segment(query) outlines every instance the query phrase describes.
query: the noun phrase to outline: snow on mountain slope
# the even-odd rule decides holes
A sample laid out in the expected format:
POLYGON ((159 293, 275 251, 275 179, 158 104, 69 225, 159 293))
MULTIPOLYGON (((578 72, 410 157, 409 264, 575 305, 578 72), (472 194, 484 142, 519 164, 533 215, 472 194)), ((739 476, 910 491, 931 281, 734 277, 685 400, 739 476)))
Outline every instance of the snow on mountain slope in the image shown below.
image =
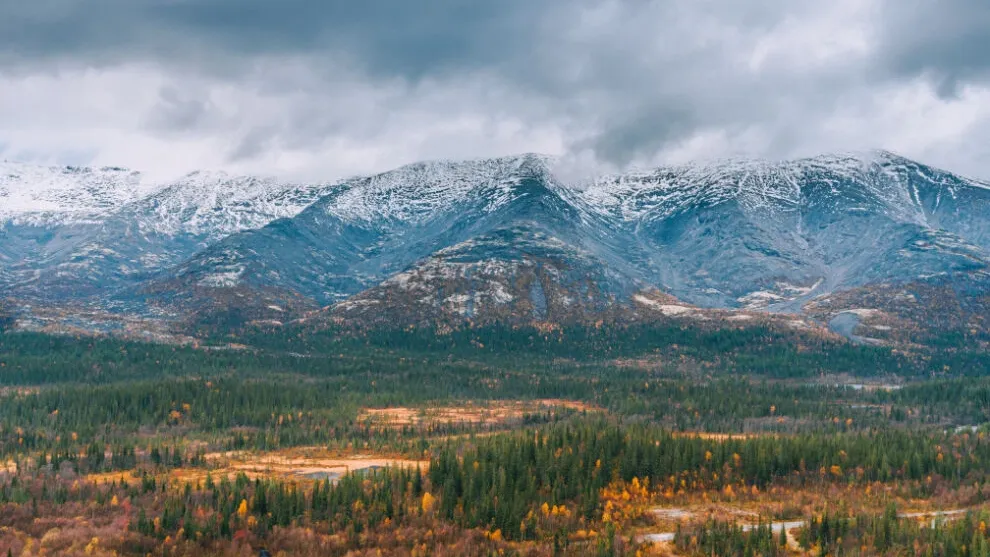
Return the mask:
POLYGON ((851 155, 829 155, 784 162, 737 160, 697 163, 602 178, 582 192, 590 206, 600 208, 607 220, 624 229, 648 255, 641 261, 658 286, 688 301, 706 306, 743 306, 795 311, 803 301, 824 293, 876 281, 896 280, 983 267, 990 252, 990 187, 881 151, 851 155))
POLYGON ((437 251, 517 220, 533 218, 550 219, 564 227, 581 219, 548 181, 541 156, 527 156, 459 163, 428 163, 411 165, 376 176, 352 180, 317 201, 293 219, 276 222, 264 228, 235 235, 207 249, 175 269, 172 277, 161 277, 179 288, 178 292, 212 286, 275 285, 303 293, 326 305, 372 286, 437 251))
POLYGON ((269 178, 231 176, 224 173, 195 172, 165 186, 126 208, 126 214, 138 222, 142 231, 165 235, 187 234, 217 239, 239 231, 259 228, 278 218, 292 217, 323 196, 329 193, 334 186, 326 184, 288 184, 269 178))
POLYGON ((6 162, 0 164, 0 224, 43 226, 101 223, 120 213, 131 219, 141 220, 142 228, 160 234, 184 233, 214 237, 221 237, 237 231, 260 227, 275 219, 293 216, 328 192, 329 184, 292 184, 265 177, 231 176, 225 173, 194 172, 173 181, 151 182, 138 172, 119 168, 45 167, 6 162))
POLYGON ((926 223, 927 214, 938 209, 944 199, 954 199, 966 189, 990 191, 990 185, 979 181, 963 179, 949 173, 919 164, 885 151, 873 151, 868 153, 828 155, 782 162, 744 159, 696 163, 599 178, 582 193, 590 205, 602 208, 628 221, 667 219, 681 211, 700 206, 714 206, 731 200, 738 201, 749 211, 782 212, 795 209, 809 202, 836 203, 843 198, 860 200, 866 204, 861 209, 878 209, 901 222, 926 223), (919 186, 938 191, 933 205, 925 206, 919 186))
MULTIPOLYGON (((924 223, 926 210, 914 180, 941 187, 930 211, 968 187, 990 191, 990 185, 927 167, 884 151, 829 156, 779 162, 743 159, 696 163, 601 177, 586 188, 563 185, 552 176, 550 156, 526 155, 458 162, 440 161, 417 163, 356 181, 327 207, 327 212, 348 221, 415 221, 484 196, 489 212, 508 202, 522 174, 539 172, 583 212, 633 221, 663 219, 687 208, 737 200, 751 210, 788 211, 806 202, 809 181, 817 180, 827 187, 823 194, 838 197, 851 193, 842 183, 855 183, 862 191, 854 192, 903 221, 924 223)), ((276 218, 293 216, 328 192, 328 184, 287 184, 270 178, 229 176, 223 173, 195 172, 169 183, 151 183, 138 172, 115 168, 40 167, 15 163, 0 163, 0 220, 43 223, 43 219, 100 221, 135 201, 146 213, 144 226, 163 234, 182 232, 217 236, 259 227, 276 218)))
POLYGON ((17 224, 42 225, 98 221, 117 210, 123 205, 137 200, 154 190, 154 186, 143 183, 141 173, 118 168, 42 167, 16 163, 2 162, 0 166, 0 224, 10 220, 17 224))
POLYGON ((209 245, 235 233, 264 226, 275 219, 292 217, 337 187, 332 184, 292 184, 266 178, 236 177, 221 173, 193 173, 171 182, 149 183, 139 173, 116 169, 49 168, 7 163, 0 167, 0 283, 16 296, 35 298, 74 298, 104 295, 133 281, 176 265, 209 245))
POLYGON ((496 260, 506 281, 541 259, 554 261, 557 268, 591 269, 581 257, 556 250, 546 238, 569 245, 597 261, 610 272, 587 272, 597 291, 620 303, 632 293, 649 287, 701 306, 799 311, 802 303, 821 294, 876 281, 909 280, 938 273, 966 272, 984 267, 988 261, 981 247, 990 217, 990 188, 883 152, 860 155, 825 156, 789 162, 735 161, 687 165, 600 179, 589 187, 570 186, 554 176, 550 158, 530 155, 476 161, 419 163, 371 177, 352 180, 290 220, 235 235, 197 255, 165 278, 173 287, 155 286, 155 292, 171 292, 174 300, 188 299, 184 292, 206 288, 280 288, 304 294, 321 304, 342 303, 347 315, 368 315, 369 307, 405 300, 407 316, 428 308, 396 293, 392 279, 417 268, 423 288, 437 293, 418 297, 419 302, 453 296, 487 299, 478 283, 496 260), (541 234, 516 238, 531 251, 508 256, 489 239, 500 230, 530 229, 535 223, 541 234), (451 265, 448 258, 435 259, 454 246, 474 246, 470 265, 451 265), (463 274, 433 274, 442 260, 444 269, 462 268, 463 274))
POLYGON ((395 170, 359 180, 350 188, 327 204, 327 212, 345 221, 379 222, 383 221, 420 222, 441 212, 458 211, 463 203, 482 202, 485 211, 490 212, 508 203, 516 193, 520 181, 535 170, 545 169, 545 157, 537 155, 518 156, 460 162, 444 161, 416 163, 395 170))
POLYGON ((908 282, 935 276, 984 272, 990 265, 990 186, 880 151, 861 154, 828 155, 791 161, 737 160, 690 164, 602 177, 589 184, 570 184, 554 172, 555 160, 537 154, 469 161, 416 163, 386 173, 329 184, 293 185, 267 179, 198 172, 167 184, 145 185, 136 173, 6 167, 0 197, 17 200, 0 230, 0 281, 17 285, 17 296, 75 299, 85 295, 102 303, 159 305, 184 312, 197 303, 215 307, 262 292, 267 305, 306 307, 341 304, 334 316, 431 315, 541 315, 526 286, 542 281, 551 315, 605 311, 614 304, 637 308, 635 295, 648 290, 695 306, 796 312, 816 297, 869 284, 908 282), (388 314, 367 309, 402 303, 405 308, 388 314), (68 205, 71 191, 81 190, 78 212, 68 205))

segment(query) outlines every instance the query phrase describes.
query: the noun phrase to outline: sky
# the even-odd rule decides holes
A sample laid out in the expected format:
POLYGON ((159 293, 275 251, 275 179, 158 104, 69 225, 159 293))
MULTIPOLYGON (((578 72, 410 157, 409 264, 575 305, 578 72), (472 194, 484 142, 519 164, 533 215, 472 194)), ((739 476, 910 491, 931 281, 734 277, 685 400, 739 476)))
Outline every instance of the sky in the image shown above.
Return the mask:
POLYGON ((377 172, 423 159, 464 159, 532 152, 556 155, 591 173, 723 157, 793 158, 831 152, 881 148, 967 175, 990 179, 990 3, 986 0, 141 0, 0 0, 0 159, 45 164, 124 166, 167 176, 203 168, 317 180, 377 172))

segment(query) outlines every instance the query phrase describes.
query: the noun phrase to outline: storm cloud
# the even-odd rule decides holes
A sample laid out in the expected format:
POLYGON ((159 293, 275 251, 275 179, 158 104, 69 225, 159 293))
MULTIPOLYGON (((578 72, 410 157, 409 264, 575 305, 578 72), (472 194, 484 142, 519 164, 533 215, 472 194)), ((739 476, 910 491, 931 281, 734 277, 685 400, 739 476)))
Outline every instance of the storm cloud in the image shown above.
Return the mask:
POLYGON ((418 159, 482 157, 527 151, 548 152, 610 168, 729 156, 794 157, 828 151, 885 148, 964 173, 990 178, 990 3, 978 0, 750 0, 501 0, 497 3, 460 0, 279 1, 245 0, 0 0, 0 156, 36 162, 125 165, 169 174, 203 167, 319 178, 378 171, 418 159))

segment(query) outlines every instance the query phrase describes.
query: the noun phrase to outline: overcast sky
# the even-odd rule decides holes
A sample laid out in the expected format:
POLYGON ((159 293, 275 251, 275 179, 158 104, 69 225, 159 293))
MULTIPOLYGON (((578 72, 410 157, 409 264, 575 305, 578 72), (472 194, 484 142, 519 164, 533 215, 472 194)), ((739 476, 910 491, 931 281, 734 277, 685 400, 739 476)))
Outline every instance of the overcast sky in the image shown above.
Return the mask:
POLYGON ((319 179, 379 171, 421 159, 482 157, 527 152, 558 154, 595 167, 618 168, 731 156, 782 158, 879 147, 965 174, 990 178, 990 0, 43 0, 0 0, 0 158, 42 163, 116 165, 169 174, 202 168, 319 179))

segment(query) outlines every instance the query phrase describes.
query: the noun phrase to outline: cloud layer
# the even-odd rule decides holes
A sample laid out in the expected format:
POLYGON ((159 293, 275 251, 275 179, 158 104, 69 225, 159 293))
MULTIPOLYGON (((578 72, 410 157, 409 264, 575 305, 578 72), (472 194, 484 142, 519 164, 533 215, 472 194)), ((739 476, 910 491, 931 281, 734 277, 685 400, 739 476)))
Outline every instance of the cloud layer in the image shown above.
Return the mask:
POLYGON ((423 158, 466 158, 532 151, 560 154, 610 168, 726 156, 794 157, 828 151, 882 147, 966 174, 990 177, 990 13, 986 0, 751 0, 567 0, 478 2, 466 0, 370 0, 363 2, 300 0, 0 0, 0 157, 40 162, 125 165, 167 174, 203 167, 321 179, 382 170, 423 158))

